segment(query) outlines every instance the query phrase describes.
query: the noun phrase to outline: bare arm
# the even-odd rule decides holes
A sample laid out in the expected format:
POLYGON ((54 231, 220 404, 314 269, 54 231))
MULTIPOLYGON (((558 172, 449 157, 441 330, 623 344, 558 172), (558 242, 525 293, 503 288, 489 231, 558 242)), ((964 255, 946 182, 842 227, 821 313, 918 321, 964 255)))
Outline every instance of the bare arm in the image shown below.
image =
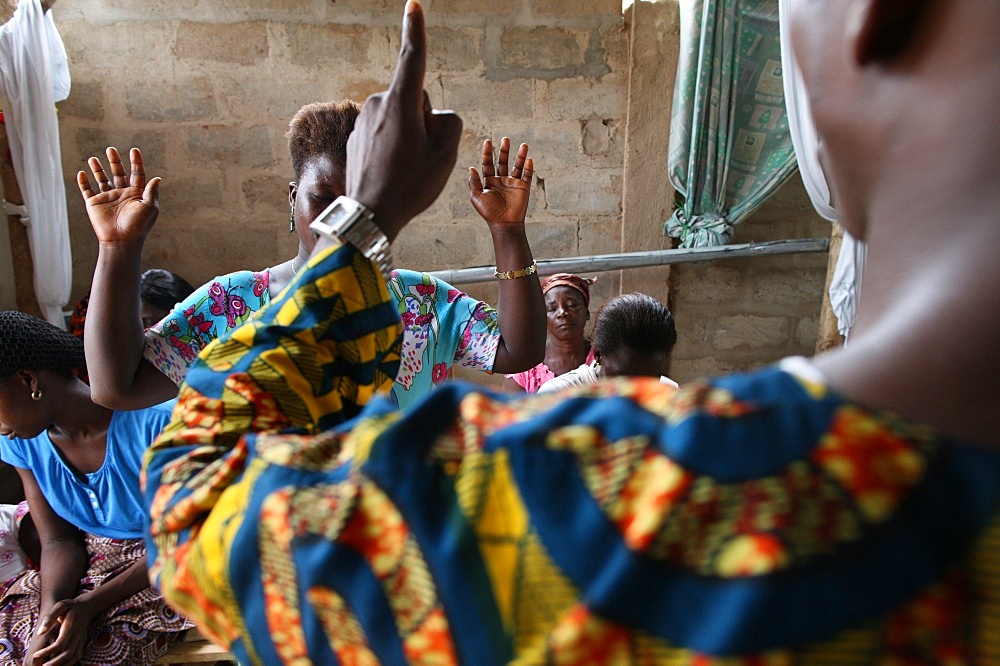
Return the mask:
MULTIPOLYGON (((493 242, 497 269, 499 273, 523 271, 534 264, 525 231, 525 219, 534 169, 532 159, 527 157, 528 144, 520 144, 513 167, 509 169, 510 138, 501 139, 498 161, 494 165, 493 146, 490 140, 484 141, 482 156, 483 182, 475 168, 470 168, 469 176, 470 198, 475 208, 488 223, 493 242)), ((537 273, 498 281, 498 320, 501 336, 493 366, 495 372, 509 373, 523 371, 539 363, 543 359, 546 336, 546 318, 543 298, 537 273)))
POLYGON ((171 380, 143 360, 144 332, 140 316, 139 290, 141 271, 141 258, 144 242, 158 215, 158 177, 146 182, 141 153, 136 149, 130 150, 131 176, 127 179, 119 156, 115 148, 108 148, 107 155, 113 182, 109 180, 97 158, 90 158, 89 164, 97 184, 97 193, 92 189, 85 172, 78 173, 78 184, 85 201, 89 218, 99 241, 99 250, 85 326, 85 347, 93 401, 111 409, 139 409, 176 397, 177 389, 171 380))
MULTIPOLYGON (((41 577, 41 599, 39 617, 45 618, 59 601, 74 598, 82 577, 86 570, 87 558, 86 550, 79 530, 54 512, 38 486, 33 473, 29 470, 18 468, 41 546, 39 565, 41 577)), ((28 648, 26 663, 31 663, 30 657, 34 652, 55 642, 58 636, 58 631, 46 631, 40 634, 36 632, 28 648)))

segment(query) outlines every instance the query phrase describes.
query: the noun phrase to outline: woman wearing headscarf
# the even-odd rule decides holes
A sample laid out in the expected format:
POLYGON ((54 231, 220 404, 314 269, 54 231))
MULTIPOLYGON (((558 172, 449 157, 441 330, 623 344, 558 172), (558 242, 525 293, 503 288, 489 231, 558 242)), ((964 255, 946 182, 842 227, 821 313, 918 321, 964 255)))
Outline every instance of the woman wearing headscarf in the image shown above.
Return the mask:
POLYGON ((553 378, 575 369, 594 360, 593 351, 590 341, 585 338, 585 327, 589 319, 590 287, 598 278, 584 278, 578 275, 566 273, 559 273, 551 276, 542 283, 542 290, 545 301, 547 332, 544 358, 541 363, 525 371, 506 375, 502 387, 504 391, 515 392, 536 393, 541 385, 553 378))
POLYGON ((5 584, 0 601, 0 663, 155 664, 181 631, 194 626, 167 606, 162 597, 149 586, 143 537, 147 513, 141 499, 139 479, 142 457, 158 433, 170 421, 170 404, 129 412, 112 411, 91 402, 89 388, 72 373, 84 362, 83 343, 76 337, 34 317, 14 310, 0 313, 0 456, 18 470, 41 546, 38 569, 29 568, 5 584))

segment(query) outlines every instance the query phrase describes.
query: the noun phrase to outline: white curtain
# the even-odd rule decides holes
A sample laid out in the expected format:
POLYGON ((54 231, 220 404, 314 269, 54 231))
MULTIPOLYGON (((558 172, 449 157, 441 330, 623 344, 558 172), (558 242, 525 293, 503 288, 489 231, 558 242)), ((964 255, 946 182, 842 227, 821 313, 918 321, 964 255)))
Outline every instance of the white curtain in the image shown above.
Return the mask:
MULTIPOLYGON (((798 66, 791 48, 788 21, 788 6, 792 0, 779 0, 779 15, 783 85, 788 116, 788 123, 802 180, 813 205, 819 214, 826 219, 835 222, 840 219, 819 160, 819 140, 812 118, 807 92, 798 66)), ((865 243, 855 238, 845 231, 840 253, 829 290, 831 306, 838 320, 838 330, 846 339, 854 322, 866 253, 865 243)))
POLYGON ((57 117, 54 103, 68 98, 70 87, 68 62, 63 43, 49 12, 44 12, 38 0, 21 0, 12 19, 0 28, 0 96, 14 168, 27 211, 30 247, 34 268, 34 289, 43 314, 48 321, 64 329, 63 309, 69 299, 72 275, 71 254, 57 117))

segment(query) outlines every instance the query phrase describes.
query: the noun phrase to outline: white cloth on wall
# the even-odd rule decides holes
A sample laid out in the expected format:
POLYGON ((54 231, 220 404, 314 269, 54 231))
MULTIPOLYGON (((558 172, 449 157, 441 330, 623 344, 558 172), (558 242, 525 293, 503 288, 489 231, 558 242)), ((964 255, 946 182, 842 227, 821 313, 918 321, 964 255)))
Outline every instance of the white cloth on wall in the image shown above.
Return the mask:
POLYGON ((27 212, 30 247, 34 270, 34 290, 44 316, 52 324, 65 328, 63 310, 69 299, 72 280, 72 263, 58 124, 54 103, 67 99, 70 89, 68 61, 63 43, 49 12, 44 11, 39 0, 21 0, 12 19, 0 27, 0 95, 13 164, 27 212))
MULTIPOLYGON (((789 127, 802 181, 814 207, 821 216, 833 222, 838 221, 840 216, 832 199, 832 195, 819 158, 819 138, 812 117, 807 91, 791 47, 788 21, 790 0, 779 0, 779 19, 782 63, 782 76, 789 127)), ((854 238, 845 231, 840 253, 831 281, 829 292, 831 307, 838 321, 838 330, 846 339, 854 322, 866 253, 864 242, 854 238)))

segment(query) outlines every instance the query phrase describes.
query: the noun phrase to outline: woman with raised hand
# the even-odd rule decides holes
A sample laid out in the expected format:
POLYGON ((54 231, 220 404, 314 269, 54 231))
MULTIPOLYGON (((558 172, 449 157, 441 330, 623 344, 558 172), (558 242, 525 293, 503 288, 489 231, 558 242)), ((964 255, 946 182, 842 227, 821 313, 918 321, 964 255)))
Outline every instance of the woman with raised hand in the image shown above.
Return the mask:
POLYGON ((92 403, 88 387, 72 374, 85 361, 81 340, 35 317, 14 310, 0 312, 0 436, 0 455, 18 470, 40 543, 39 570, 27 569, 5 585, 0 603, 0 662, 25 663, 152 664, 165 653, 179 632, 193 625, 170 609, 159 594, 149 586, 143 537, 147 514, 141 499, 139 476, 143 454, 170 418, 170 406, 161 405, 133 412, 116 412, 92 403))
MULTIPOLYGON (((115 148, 107 149, 109 177, 96 157, 88 160, 97 187, 93 190, 84 171, 77 178, 100 246, 85 337, 91 384, 96 402, 114 408, 138 408, 174 397, 192 359, 212 340, 235 328, 272 300, 303 265, 318 237, 309 227, 345 189, 346 144, 361 105, 349 100, 305 105, 291 121, 287 136, 295 180, 289 184, 289 230, 298 234, 298 252, 293 258, 271 269, 245 270, 214 278, 193 293, 160 322, 145 331, 139 315, 138 283, 143 243, 157 219, 159 178, 146 179, 141 152, 131 149, 129 176, 115 148)), ((453 363, 484 372, 514 372, 533 366, 542 356, 544 341, 542 296, 524 226, 533 168, 526 144, 521 144, 510 166, 510 139, 502 138, 496 158, 491 140, 483 142, 482 176, 470 168, 469 182, 471 203, 488 223, 494 246, 501 308, 496 309, 425 273, 398 270, 387 276, 398 311, 405 322, 400 373, 390 392, 395 404, 404 407, 447 378, 453 363)))

